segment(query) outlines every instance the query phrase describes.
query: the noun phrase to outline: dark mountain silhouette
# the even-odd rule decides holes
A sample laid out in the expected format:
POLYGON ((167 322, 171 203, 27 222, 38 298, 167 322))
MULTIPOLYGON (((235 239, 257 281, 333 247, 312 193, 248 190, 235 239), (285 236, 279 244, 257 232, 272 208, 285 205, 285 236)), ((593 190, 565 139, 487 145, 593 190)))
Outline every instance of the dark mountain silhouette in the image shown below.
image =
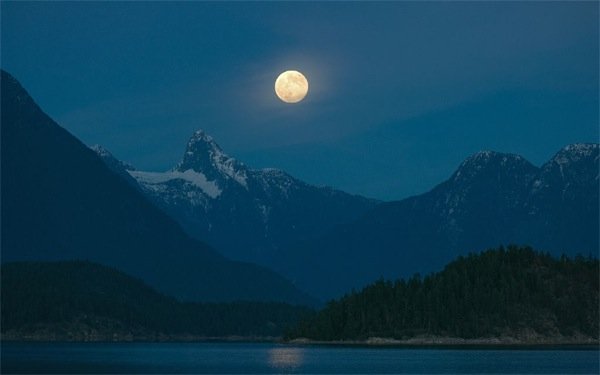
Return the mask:
POLYGON ((96 154, 47 116, 13 77, 2 70, 1 81, 1 115, 2 239, 2 261, 35 260, 83 259, 115 267, 143 280, 164 293, 188 300, 215 301, 245 300, 282 301, 297 303, 311 303, 312 299, 296 289, 292 284, 274 272, 252 264, 230 261, 203 244, 188 237, 174 220, 167 216, 127 182, 110 171, 96 154))
POLYGON ((393 278, 438 270, 457 255, 505 244, 527 244, 554 254, 597 254, 599 247, 599 144, 573 144, 565 147, 539 169, 520 156, 487 151, 478 153, 465 160, 450 178, 427 193, 400 201, 383 203, 352 223, 344 225, 314 241, 306 241, 284 251, 282 257, 275 261, 275 269, 296 281, 299 286, 323 298, 338 296, 352 288, 357 288, 382 276, 393 278))
POLYGON ((272 302, 238 302, 211 304, 203 303, 184 303, 159 293, 141 281, 112 268, 88 262, 74 261, 57 262, 20 262, 3 264, 1 268, 2 289, 2 334, 4 339, 67 340, 183 340, 190 335, 209 337, 234 335, 243 336, 280 336, 285 328, 312 312, 307 308, 272 302))

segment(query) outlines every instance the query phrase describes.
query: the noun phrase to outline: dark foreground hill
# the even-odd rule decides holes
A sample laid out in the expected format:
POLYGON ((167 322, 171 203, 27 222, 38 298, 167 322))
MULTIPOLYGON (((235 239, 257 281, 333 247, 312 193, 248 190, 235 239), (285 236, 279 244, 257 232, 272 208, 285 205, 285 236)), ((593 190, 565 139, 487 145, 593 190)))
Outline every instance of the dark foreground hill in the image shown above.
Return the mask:
POLYGON ((195 301, 213 302, 239 300, 280 301, 294 303, 312 303, 311 299, 278 274, 256 265, 228 260, 206 245, 187 236, 177 223, 149 201, 125 180, 109 170, 100 157, 46 115, 13 77, 2 70, 1 79, 1 201, 2 261, 37 260, 61 260, 84 259, 112 266, 141 279, 162 292, 180 298, 195 301))
POLYGON ((231 336, 279 336, 284 329, 308 314, 310 310, 281 303, 241 302, 213 304, 183 303, 159 293, 139 280, 111 268, 88 262, 70 261, 66 262, 16 262, 2 265, 1 327, 3 339, 66 340, 118 340, 139 339, 152 340, 231 336))
POLYGON ((423 278, 417 275, 407 280, 379 281, 358 292, 353 292, 338 300, 330 302, 327 307, 289 332, 289 338, 301 337, 318 340, 363 340, 373 337, 405 339, 421 336, 451 337, 464 339, 509 337, 522 342, 534 342, 541 339, 547 342, 559 342, 570 337, 579 342, 598 339, 599 321, 599 263, 597 259, 563 257, 559 259, 525 248, 509 247, 486 251, 480 254, 461 257, 447 265, 443 271, 423 278))

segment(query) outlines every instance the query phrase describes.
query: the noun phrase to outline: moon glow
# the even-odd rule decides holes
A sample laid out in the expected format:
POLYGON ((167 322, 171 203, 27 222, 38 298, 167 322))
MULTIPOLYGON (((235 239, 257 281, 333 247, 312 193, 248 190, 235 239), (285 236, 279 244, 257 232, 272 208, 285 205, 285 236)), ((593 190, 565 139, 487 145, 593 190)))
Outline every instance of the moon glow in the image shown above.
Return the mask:
POLYGON ((304 99, 308 91, 308 81, 302 73, 294 70, 288 70, 279 75, 275 82, 275 90, 276 94, 283 102, 290 103, 296 103, 304 99))

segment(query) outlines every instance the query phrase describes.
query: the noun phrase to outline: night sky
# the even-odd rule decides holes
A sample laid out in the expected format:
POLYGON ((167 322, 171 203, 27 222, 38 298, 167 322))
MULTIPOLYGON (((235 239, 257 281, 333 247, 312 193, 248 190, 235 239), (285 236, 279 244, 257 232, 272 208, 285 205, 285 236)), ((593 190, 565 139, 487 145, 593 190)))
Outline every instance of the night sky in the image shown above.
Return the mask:
POLYGON ((226 152, 253 167, 278 167, 312 184, 326 185, 380 199, 398 199, 427 191, 448 177, 463 159, 475 152, 488 149, 521 154, 538 166, 569 142, 598 142, 599 132, 599 55, 599 3, 593 2, 559 2, 291 3, 69 3, 1 3, 1 66, 18 79, 47 113, 88 145, 102 144, 117 156, 143 170, 162 171, 176 165, 193 130, 203 129, 213 136, 226 152), (296 68, 307 76, 311 88, 305 100, 297 104, 284 104, 276 98, 272 86, 280 71, 296 68))

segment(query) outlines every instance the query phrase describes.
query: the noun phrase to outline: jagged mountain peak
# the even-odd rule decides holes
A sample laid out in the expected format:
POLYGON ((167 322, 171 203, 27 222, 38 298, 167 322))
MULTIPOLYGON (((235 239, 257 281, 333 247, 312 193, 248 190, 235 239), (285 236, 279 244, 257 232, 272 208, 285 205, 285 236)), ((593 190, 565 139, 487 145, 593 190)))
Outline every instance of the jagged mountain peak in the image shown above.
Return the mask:
POLYGON ((197 154, 209 154, 217 156, 226 156, 220 146, 216 143, 212 137, 202 130, 196 130, 193 134, 188 141, 182 163, 184 163, 187 161, 191 161, 190 158, 197 154))
POLYGON ((225 182, 224 181, 231 180, 247 188, 248 168, 242 163, 224 153, 220 146, 214 141, 212 137, 202 130, 196 130, 188 142, 182 161, 174 168, 174 171, 183 172, 190 170, 201 173, 209 180, 225 182))
POLYGON ((212 136, 208 135, 203 129, 199 129, 195 131, 193 135, 190 139, 190 141, 195 140, 202 140, 206 142, 212 142, 214 143, 212 136))
MULTIPOLYGON (((345 193, 331 188, 314 186, 295 178, 282 170, 273 168, 253 169, 227 155, 210 135, 199 129, 190 136, 181 162, 167 172, 125 171, 106 157, 102 157, 106 165, 131 182, 154 203, 178 221, 189 234, 213 245, 227 255, 239 260, 257 262, 271 267, 274 263, 274 255, 293 242, 316 237, 336 226, 355 219, 376 205, 377 201, 345 193)), ((102 148, 96 147, 98 155, 110 155, 102 148)))

